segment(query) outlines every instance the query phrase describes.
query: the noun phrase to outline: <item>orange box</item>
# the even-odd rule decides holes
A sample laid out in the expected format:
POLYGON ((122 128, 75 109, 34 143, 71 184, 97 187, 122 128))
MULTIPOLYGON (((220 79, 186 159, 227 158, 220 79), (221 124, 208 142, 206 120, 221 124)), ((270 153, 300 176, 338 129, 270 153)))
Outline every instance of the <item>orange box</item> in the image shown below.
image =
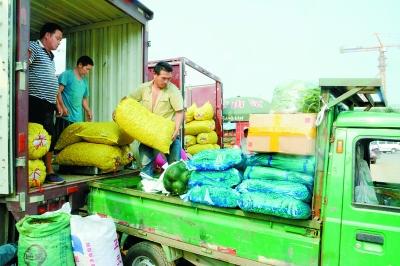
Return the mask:
POLYGON ((314 155, 315 151, 315 147, 316 129, 315 122, 317 114, 311 113, 299 113, 297 114, 251 114, 249 121, 249 130, 247 144, 249 151, 258 152, 275 152, 287 154, 308 155, 314 155))

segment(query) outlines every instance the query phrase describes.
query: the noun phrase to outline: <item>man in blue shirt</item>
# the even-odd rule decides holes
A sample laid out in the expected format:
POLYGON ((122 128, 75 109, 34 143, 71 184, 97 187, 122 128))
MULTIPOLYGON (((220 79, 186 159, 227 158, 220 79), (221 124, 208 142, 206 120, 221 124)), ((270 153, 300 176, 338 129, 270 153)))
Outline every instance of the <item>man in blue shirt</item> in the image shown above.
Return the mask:
POLYGON ((85 77, 92 68, 94 64, 92 59, 87 56, 81 56, 78 60, 75 68, 63 72, 59 77, 59 88, 57 98, 58 109, 61 110, 61 117, 56 118, 56 138, 58 138, 63 130, 69 125, 75 122, 90 121, 92 120, 92 112, 89 106, 88 102, 89 88, 87 79, 85 77), (84 110, 85 112, 86 120, 84 117, 84 110))

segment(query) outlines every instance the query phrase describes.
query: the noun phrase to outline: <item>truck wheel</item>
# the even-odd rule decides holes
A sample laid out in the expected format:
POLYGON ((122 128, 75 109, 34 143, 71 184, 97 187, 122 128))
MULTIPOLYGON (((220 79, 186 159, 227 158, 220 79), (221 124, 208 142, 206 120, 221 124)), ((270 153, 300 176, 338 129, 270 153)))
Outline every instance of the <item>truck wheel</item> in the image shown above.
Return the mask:
POLYGON ((173 262, 168 262, 164 252, 160 246, 156 244, 147 241, 143 241, 136 244, 131 247, 128 251, 126 256, 124 260, 124 265, 141 266, 173 266, 176 264, 173 262))
POLYGON ((394 147, 391 151, 391 153, 395 153, 397 151, 394 147))

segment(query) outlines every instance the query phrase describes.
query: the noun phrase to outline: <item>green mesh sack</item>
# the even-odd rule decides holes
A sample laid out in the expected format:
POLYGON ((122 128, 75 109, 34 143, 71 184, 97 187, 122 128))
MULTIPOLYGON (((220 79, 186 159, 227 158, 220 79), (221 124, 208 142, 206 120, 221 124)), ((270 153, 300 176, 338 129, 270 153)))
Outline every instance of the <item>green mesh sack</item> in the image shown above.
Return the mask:
POLYGON ((306 156, 292 155, 273 153, 259 153, 261 154, 256 154, 249 156, 246 160, 246 165, 251 166, 264 166, 276 168, 289 171, 293 171, 303 173, 314 176, 315 166, 315 156, 306 156))
POLYGON ((239 198, 240 194, 233 189, 224 187, 202 186, 197 186, 190 189, 188 193, 188 199, 192 202, 200 203, 212 206, 225 207, 230 207, 232 208, 237 207, 237 202, 239 198))
POLYGON ((238 205, 242 210, 251 212, 260 213, 264 214, 277 216, 285 218, 298 219, 305 219, 309 218, 311 214, 311 210, 310 206, 302 201, 291 198, 291 197, 279 195, 280 194, 270 193, 251 192, 249 193, 241 194, 238 201, 238 205))
POLYGON ((287 171, 275 168, 270 167, 256 166, 247 166, 244 175, 244 179, 255 179, 270 180, 291 181, 291 182, 303 184, 310 188, 313 186, 314 181, 313 176, 302 173, 291 171, 287 171))
POLYGON ((242 153, 240 149, 217 149, 213 150, 206 150, 195 154, 192 158, 188 163, 188 167, 192 170, 207 171, 209 170, 214 171, 225 170, 231 168, 240 164, 242 160, 242 153))
POLYGON ((234 168, 230 168, 230 169, 222 171, 193 171, 191 174, 188 185, 190 189, 191 188, 197 186, 209 185, 217 187, 225 187, 229 188, 233 187, 237 185, 241 182, 242 178, 241 174, 238 170, 234 168))
POLYGON ((236 188, 238 192, 242 193, 253 192, 274 193, 285 196, 292 197, 292 198, 306 202, 309 202, 311 198, 311 194, 305 185, 286 181, 266 180, 250 179, 245 180, 236 188))
POLYGON ((19 232, 18 253, 18 265, 31 265, 52 266, 57 265, 64 266, 75 265, 72 248, 70 226, 70 215, 62 212, 45 215, 36 215, 26 216, 16 224, 16 227, 19 232))

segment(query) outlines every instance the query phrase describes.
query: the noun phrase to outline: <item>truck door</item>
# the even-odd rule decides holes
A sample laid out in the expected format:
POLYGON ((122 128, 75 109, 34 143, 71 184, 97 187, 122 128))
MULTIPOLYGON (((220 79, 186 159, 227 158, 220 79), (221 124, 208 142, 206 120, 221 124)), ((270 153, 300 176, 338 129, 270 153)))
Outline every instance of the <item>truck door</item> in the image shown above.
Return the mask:
POLYGON ((14 18, 13 13, 15 9, 14 6, 14 1, 3 1, 0 4, 0 195, 7 195, 13 192, 14 185, 11 178, 13 170, 12 162, 13 152, 11 137, 13 134, 11 123, 12 119, 13 93, 13 75, 14 63, 13 59, 14 35, 14 29, 13 24, 14 18))
POLYGON ((340 251, 340 265, 400 265, 399 247, 400 241, 400 152, 386 153, 380 153, 376 146, 376 141, 383 140, 393 142, 398 142, 400 138, 400 130, 384 130, 374 129, 368 130, 369 137, 365 135, 366 131, 359 129, 352 129, 348 131, 348 140, 346 144, 346 160, 341 230, 340 251))

